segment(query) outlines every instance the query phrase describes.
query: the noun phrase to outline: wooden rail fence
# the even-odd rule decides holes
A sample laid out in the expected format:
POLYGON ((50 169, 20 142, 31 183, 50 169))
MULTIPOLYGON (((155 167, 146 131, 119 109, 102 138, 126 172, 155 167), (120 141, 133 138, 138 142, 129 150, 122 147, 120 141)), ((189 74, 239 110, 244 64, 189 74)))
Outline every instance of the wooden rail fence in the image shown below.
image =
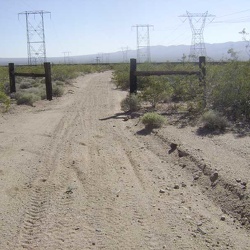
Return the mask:
POLYGON ((202 84, 204 89, 203 98, 203 103, 204 109, 206 106, 206 59, 204 56, 200 56, 202 57, 199 57, 199 70, 197 71, 139 71, 135 70, 137 69, 136 59, 130 59, 130 94, 137 93, 137 76, 150 76, 154 75, 158 76, 167 75, 197 75, 199 78, 200 83, 202 84))
POLYGON ((15 78, 16 76, 29 77, 45 77, 46 91, 46 96, 47 100, 52 100, 52 89, 51 70, 51 66, 49 62, 45 62, 47 63, 44 63, 44 68, 45 72, 44 74, 32 73, 16 73, 15 71, 15 67, 14 63, 9 63, 9 70, 10 88, 10 93, 16 92, 16 83, 15 78))

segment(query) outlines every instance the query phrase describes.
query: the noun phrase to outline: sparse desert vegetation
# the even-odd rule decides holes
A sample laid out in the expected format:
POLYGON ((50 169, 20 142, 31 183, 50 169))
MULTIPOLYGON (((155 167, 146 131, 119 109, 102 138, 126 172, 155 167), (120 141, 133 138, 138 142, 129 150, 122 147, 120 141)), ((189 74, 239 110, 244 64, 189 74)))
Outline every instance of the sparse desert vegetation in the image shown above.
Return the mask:
MULTIPOLYGON (((142 102, 144 107, 150 105, 152 109, 160 110, 165 113, 174 110, 181 113, 185 112, 190 116, 192 120, 200 121, 199 117, 201 117, 208 109, 213 110, 213 115, 218 114, 234 123, 241 122, 248 123, 250 119, 250 66, 250 62, 242 62, 235 60, 231 60, 223 63, 207 63, 206 68, 207 73, 206 78, 206 89, 200 82, 198 76, 161 76, 137 77, 138 85, 138 97, 142 102), (204 99, 206 102, 206 107, 204 107, 204 99)), ((144 71, 179 70, 192 71, 199 70, 197 64, 187 62, 176 64, 169 63, 161 64, 138 64, 138 71, 142 70, 144 71)), ((114 77, 117 87, 124 89, 129 89, 129 78, 128 65, 118 65, 114 67, 114 77)), ((209 113, 209 116, 212 120, 212 113, 209 113)), ((208 117, 208 113, 203 117, 208 117)), ((221 127, 218 125, 221 129, 225 124, 221 127)))
MULTIPOLYGON (((69 80, 77 77, 77 76, 95 72, 100 72, 104 70, 110 69, 110 66, 106 65, 52 65, 52 88, 53 92, 52 93, 54 97, 59 97, 63 95, 64 91, 64 86, 69 83, 69 80)), ((37 100, 46 99, 45 81, 44 78, 32 78, 16 77, 16 94, 12 94, 11 97, 15 99, 18 105, 33 105, 37 100)), ((4 110, 8 109, 11 102, 9 96, 10 92, 9 84, 8 67, 0 67, 0 104, 4 105, 4 110)), ((42 65, 38 65, 36 66, 16 66, 16 72, 21 73, 43 73, 44 69, 42 65)))
POLYGON ((166 121, 166 119, 162 116, 154 112, 150 112, 145 114, 144 114, 141 119, 143 124, 144 124, 146 129, 151 130, 155 128, 159 128, 163 126, 163 125, 166 121))

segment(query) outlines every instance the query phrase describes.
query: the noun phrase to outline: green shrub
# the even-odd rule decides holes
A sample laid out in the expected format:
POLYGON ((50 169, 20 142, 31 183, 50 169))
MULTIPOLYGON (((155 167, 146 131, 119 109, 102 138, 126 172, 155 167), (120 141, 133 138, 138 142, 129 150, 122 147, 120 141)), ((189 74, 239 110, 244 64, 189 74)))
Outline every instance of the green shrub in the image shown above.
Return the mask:
POLYGON ((40 93, 40 96, 41 100, 45 100, 47 97, 46 91, 42 89, 41 88, 39 95, 40 93))
POLYGON ((115 71, 114 72, 113 79, 115 84, 117 88, 121 88, 122 90, 126 90, 128 89, 130 85, 129 78, 129 65, 127 64, 118 64, 120 65, 115 65, 114 68, 115 71))
POLYGON ((138 111, 140 109, 141 105, 140 100, 136 94, 128 94, 126 98, 121 101, 121 109, 126 112, 127 111, 133 111, 131 112, 138 111))
POLYGON ((62 81, 57 80, 56 82, 55 80, 55 85, 60 86, 64 86, 66 84, 62 81))
POLYGON ((202 117, 201 120, 203 123, 205 128, 209 129, 210 130, 225 130, 225 129, 229 124, 227 118, 222 115, 222 114, 218 112, 213 110, 208 110, 210 111, 205 112, 202 117))
POLYGON ((15 95, 15 97, 17 101, 17 105, 28 105, 33 106, 33 104, 34 102, 39 100, 40 98, 36 95, 33 93, 19 93, 15 95))
POLYGON ((221 111, 234 120, 243 119, 250 120, 250 81, 249 83, 250 76, 249 65, 250 67, 250 62, 243 62, 233 61, 223 65, 213 65, 208 68, 207 84, 208 94, 208 101, 212 106, 221 111))
POLYGON ((169 98, 171 91, 167 80, 165 77, 161 77, 151 76, 152 77, 148 77, 148 84, 144 83, 146 86, 141 91, 141 96, 144 101, 148 101, 153 106, 151 107, 155 107, 157 103, 162 102, 169 98))
POLYGON ((55 97, 61 97, 63 95, 64 91, 63 87, 55 85, 53 85, 52 88, 52 95, 55 97))
POLYGON ((150 129, 159 128, 163 126, 163 125, 166 121, 165 117, 154 112, 152 112, 144 114, 142 118, 142 122, 145 126, 146 129, 150 129))
POLYGON ((5 111, 7 111, 10 105, 10 99, 4 92, 0 91, 0 105, 2 103, 4 105, 5 111))

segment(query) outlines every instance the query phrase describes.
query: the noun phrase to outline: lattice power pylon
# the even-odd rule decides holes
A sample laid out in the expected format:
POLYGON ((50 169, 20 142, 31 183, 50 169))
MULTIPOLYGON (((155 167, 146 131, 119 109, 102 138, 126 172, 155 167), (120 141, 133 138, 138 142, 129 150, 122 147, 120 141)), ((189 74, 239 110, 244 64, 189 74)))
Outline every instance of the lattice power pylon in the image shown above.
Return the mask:
POLYGON ((46 62, 46 46, 45 42, 44 21, 44 15, 46 14, 50 14, 50 12, 46 11, 27 11, 19 13, 19 15, 25 15, 26 17, 26 22, 27 40, 28 65, 34 65, 46 62))
POLYGON ((200 56, 206 56, 206 50, 203 35, 204 30, 205 26, 207 20, 210 19, 209 22, 212 22, 215 16, 213 15, 208 14, 208 11, 204 13, 191 13, 187 11, 186 10, 186 14, 179 17, 184 17, 188 18, 192 33, 192 40, 190 50, 189 59, 195 61, 200 56))
POLYGON ((126 47, 121 47, 122 53, 123 63, 127 63, 128 61, 128 48, 129 50, 128 46, 126 47))
POLYGON ((137 35, 137 58, 138 62, 149 62, 151 61, 150 48, 150 36, 149 32, 151 27, 153 27, 153 25, 148 25, 136 25, 132 27, 136 27, 137 35))

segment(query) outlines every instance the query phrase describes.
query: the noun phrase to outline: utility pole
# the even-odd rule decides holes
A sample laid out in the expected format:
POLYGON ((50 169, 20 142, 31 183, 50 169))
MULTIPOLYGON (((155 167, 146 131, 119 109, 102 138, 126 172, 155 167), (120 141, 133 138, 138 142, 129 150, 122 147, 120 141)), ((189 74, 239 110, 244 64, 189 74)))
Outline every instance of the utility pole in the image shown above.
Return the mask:
POLYGON ((203 13, 191 13, 187 11, 186 10, 186 14, 179 16, 187 18, 184 21, 188 18, 192 33, 192 40, 190 50, 189 58, 193 61, 197 60, 200 56, 206 56, 206 50, 203 35, 204 30, 207 19, 211 22, 215 19, 215 15, 208 14, 208 11, 207 11, 203 13))
POLYGON ((145 24, 147 25, 139 25, 131 26, 136 28, 137 36, 137 58, 138 62, 149 62, 151 61, 150 48, 150 36, 149 32, 151 27, 153 27, 153 25, 145 24))
POLYGON ((123 63, 127 63, 128 61, 128 56, 127 58, 128 52, 128 48, 129 50, 128 46, 126 47, 121 47, 123 59, 123 63))
POLYGON ((104 53, 103 52, 99 52, 97 56, 99 59, 99 63, 103 63, 104 53))
POLYGON ((44 15, 47 14, 51 14, 51 12, 40 10, 42 11, 27 11, 19 13, 18 16, 21 15, 25 15, 26 17, 26 24, 27 42, 28 64, 31 65, 35 65, 38 63, 43 63, 47 61, 46 54, 45 34, 44 29, 44 15))
POLYGON ((68 51, 61 52, 64 54, 64 64, 70 64, 70 53, 72 52, 68 51))
POLYGON ((100 63, 100 57, 98 55, 95 59, 96 64, 99 65, 100 63))

